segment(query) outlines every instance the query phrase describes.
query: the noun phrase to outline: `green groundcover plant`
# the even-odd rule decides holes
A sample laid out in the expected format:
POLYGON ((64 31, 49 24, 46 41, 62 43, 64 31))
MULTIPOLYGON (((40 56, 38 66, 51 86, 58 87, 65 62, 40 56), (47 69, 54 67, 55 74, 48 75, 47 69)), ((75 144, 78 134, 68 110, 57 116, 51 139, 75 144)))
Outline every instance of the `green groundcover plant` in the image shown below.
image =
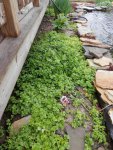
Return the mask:
MULTIPOLYGON (((81 43, 77 37, 69 37, 63 34, 54 31, 47 33, 34 42, 32 46, 31 50, 25 65, 19 78, 17 84, 16 88, 11 98, 9 107, 6 109, 11 111, 13 115, 21 114, 19 115, 24 116, 31 114, 32 117, 30 123, 22 128, 18 134, 13 135, 9 137, 4 145, 0 146, 0 150, 60 150, 64 150, 69 149, 69 139, 67 135, 61 136, 56 134, 56 130, 64 128, 65 116, 66 115, 62 105, 60 103, 60 97, 64 94, 68 94, 72 92, 76 86, 81 86, 90 94, 94 94, 94 89, 92 83, 94 76, 95 71, 90 68, 87 63, 82 53, 82 48, 81 43)), ((95 138, 97 133, 96 131, 93 136, 95 138)), ((102 140, 99 142, 103 142, 102 140)))

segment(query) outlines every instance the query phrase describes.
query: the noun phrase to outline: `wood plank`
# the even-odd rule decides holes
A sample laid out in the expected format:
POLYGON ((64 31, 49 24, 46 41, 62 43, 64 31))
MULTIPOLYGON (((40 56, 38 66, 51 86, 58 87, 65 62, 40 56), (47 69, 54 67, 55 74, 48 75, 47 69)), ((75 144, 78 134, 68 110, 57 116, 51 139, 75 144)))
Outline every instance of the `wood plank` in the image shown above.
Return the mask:
POLYGON ((40 3, 40 0, 33 0, 33 3, 35 7, 39 7, 40 3))
POLYGON ((19 25, 17 17, 16 10, 15 2, 14 1, 16 0, 3 0, 3 2, 5 10, 6 17, 7 21, 5 25, 1 28, 2 33, 6 36, 17 37, 18 36, 20 32, 19 25))
POLYGON ((14 2, 16 14, 19 12, 18 1, 19 0, 14 0, 16 1, 12 1, 14 2))
POLYGON ((0 45, 0 120, 2 116, 9 99, 14 87, 21 70, 26 58, 32 43, 35 36, 39 27, 49 2, 49 0, 42 0, 41 5, 40 7, 32 9, 29 13, 20 23, 21 31, 22 31, 18 38, 6 38, 0 45))
POLYGON ((3 3, 0 3, 0 27, 4 25, 6 23, 6 19, 4 7, 3 3))
POLYGON ((27 14, 33 7, 33 3, 31 1, 30 3, 25 6, 25 7, 20 10, 19 14, 27 14))
POLYGON ((25 5, 25 0, 18 0, 19 9, 22 9, 25 5))

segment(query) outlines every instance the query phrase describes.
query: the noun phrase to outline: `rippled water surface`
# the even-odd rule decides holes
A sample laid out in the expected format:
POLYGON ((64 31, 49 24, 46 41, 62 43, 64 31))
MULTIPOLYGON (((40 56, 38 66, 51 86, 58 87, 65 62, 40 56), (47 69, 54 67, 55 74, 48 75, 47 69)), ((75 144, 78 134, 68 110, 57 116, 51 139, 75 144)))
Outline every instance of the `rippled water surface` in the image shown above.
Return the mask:
POLYGON ((98 39, 105 43, 106 43, 113 46, 113 9, 112 11, 106 12, 102 12, 96 11, 91 13, 87 13, 85 16, 88 20, 88 26, 90 26, 90 27, 95 34, 97 38, 98 39))

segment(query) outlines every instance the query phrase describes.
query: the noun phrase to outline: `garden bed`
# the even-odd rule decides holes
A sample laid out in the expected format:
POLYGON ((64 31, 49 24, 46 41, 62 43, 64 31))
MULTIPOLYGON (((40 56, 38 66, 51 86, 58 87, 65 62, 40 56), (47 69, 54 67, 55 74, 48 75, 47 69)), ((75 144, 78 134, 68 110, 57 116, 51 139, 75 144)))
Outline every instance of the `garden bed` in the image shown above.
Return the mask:
MULTIPOLYGON (((50 20, 53 20, 53 17, 45 17, 39 31, 40 34, 38 34, 33 44, 28 57, 25 64, 9 103, 5 113, 9 115, 7 122, 8 132, 6 132, 6 141, 0 146, 1 150, 11 150, 15 149, 38 150, 64 150, 69 149, 69 142, 71 147, 73 142, 71 136, 70 132, 77 129, 77 131, 80 126, 83 130, 82 138, 78 141, 79 137, 80 136, 76 137, 77 142, 80 142, 83 138, 82 144, 77 147, 82 146, 83 149, 88 150, 94 149, 96 150, 100 148, 110 149, 105 130, 105 125, 103 121, 102 113, 99 112, 100 108, 96 99, 95 94, 95 90, 93 84, 94 77, 95 73, 95 69, 90 68, 83 54, 82 45, 79 39, 76 34, 71 37, 59 32, 53 31, 53 27, 50 20), (28 124, 24 126, 16 133, 14 132, 12 133, 10 128, 15 121, 27 116, 31 118, 28 124), (67 103, 63 103, 64 96, 67 103), (69 139, 68 135, 70 136, 70 141, 69 139)), ((74 26, 74 33, 75 32, 76 24, 71 25, 71 32, 74 26)), ((50 15, 50 11, 47 11, 46 15, 50 15)))

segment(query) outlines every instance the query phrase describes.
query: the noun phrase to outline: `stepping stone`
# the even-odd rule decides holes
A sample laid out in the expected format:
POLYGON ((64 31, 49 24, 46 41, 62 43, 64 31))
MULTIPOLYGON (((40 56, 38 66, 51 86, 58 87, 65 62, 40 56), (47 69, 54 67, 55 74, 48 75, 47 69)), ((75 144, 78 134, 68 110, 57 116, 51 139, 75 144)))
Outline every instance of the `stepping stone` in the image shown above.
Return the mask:
POLYGON ((83 45, 83 49, 85 53, 84 52, 84 56, 88 59, 90 59, 95 58, 89 53, 88 49, 85 49, 83 45))
POLYGON ((105 148, 103 147, 99 147, 98 150, 105 150, 105 148))
POLYGON ((87 46, 83 46, 84 50, 89 52, 90 55, 92 55, 92 57, 99 58, 104 57, 102 56, 110 51, 107 49, 94 47, 87 46))
POLYGON ((91 29, 85 26, 81 26, 79 25, 78 29, 78 33, 80 37, 91 38, 91 39, 95 39, 95 35, 94 34, 91 30, 91 29))
POLYGON ((108 66, 104 67, 102 67, 98 65, 93 62, 93 59, 87 59, 89 66, 96 69, 97 70, 107 70, 108 68, 108 66))
POLYGON ((106 56, 104 57, 111 58, 112 60, 112 56, 110 52, 107 53, 103 55, 106 56))
POLYGON ((84 54, 84 55, 87 59, 91 59, 94 58, 87 50, 84 54))
POLYGON ((107 7, 100 7, 98 6, 94 8, 98 11, 106 11, 107 7))
POLYGON ((113 90, 113 71, 110 71, 98 70, 96 73, 95 79, 96 77, 96 86, 97 86, 103 89, 113 90))
POLYGON ((81 8, 89 12, 94 11, 96 9, 93 7, 89 7, 85 6, 81 8))
POLYGON ((101 11, 102 9, 102 8, 98 6, 94 8, 98 11, 101 11))
POLYGON ((110 58, 108 58, 104 56, 102 58, 98 59, 94 59, 94 63, 100 66, 104 67, 105 66, 110 66, 108 65, 113 64, 113 60, 110 58))
POLYGON ((74 22, 78 23, 84 26, 84 24, 85 26, 87 21, 81 20, 80 20, 74 20, 74 22))
POLYGON ((79 150, 84 150, 84 146, 85 134, 85 129, 81 127, 74 129, 70 126, 68 125, 66 125, 66 130, 70 138, 69 142, 70 144, 70 149, 68 150, 76 150, 74 149, 79 150))
POLYGON ((75 32, 71 30, 64 30, 63 32, 68 36, 70 37, 75 35, 75 32))
POLYGON ((85 37, 81 37, 80 39, 82 43, 83 41, 83 45, 86 46, 96 47, 108 49, 112 48, 112 47, 106 44, 105 44, 98 40, 94 39, 87 38, 85 37))
POLYGON ((30 122, 31 116, 26 116, 28 117, 25 117, 19 120, 15 121, 12 125, 11 132, 10 130, 10 135, 15 134, 13 133, 18 133, 21 128, 25 125, 26 125, 30 122))

